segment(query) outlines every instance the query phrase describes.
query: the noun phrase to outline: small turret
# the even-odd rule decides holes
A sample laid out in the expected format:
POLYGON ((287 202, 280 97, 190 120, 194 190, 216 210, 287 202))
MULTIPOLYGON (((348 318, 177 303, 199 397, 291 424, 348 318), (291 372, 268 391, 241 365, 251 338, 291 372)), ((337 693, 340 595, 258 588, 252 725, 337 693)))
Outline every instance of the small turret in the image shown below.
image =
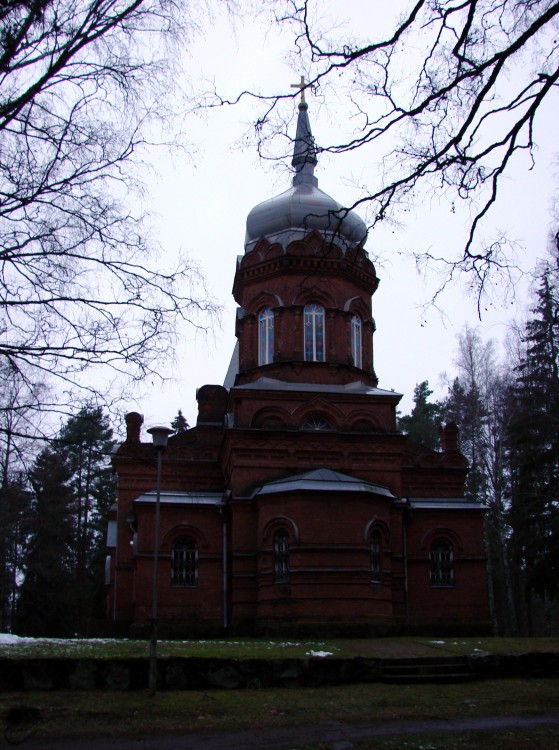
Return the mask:
POLYGON ((126 431, 126 443, 140 443, 140 432, 144 419, 143 415, 136 412, 131 412, 125 415, 126 431))
POLYGON ((451 422, 443 427, 441 427, 439 432, 441 449, 444 453, 457 452, 459 449, 458 445, 459 435, 459 430, 456 424, 451 422))

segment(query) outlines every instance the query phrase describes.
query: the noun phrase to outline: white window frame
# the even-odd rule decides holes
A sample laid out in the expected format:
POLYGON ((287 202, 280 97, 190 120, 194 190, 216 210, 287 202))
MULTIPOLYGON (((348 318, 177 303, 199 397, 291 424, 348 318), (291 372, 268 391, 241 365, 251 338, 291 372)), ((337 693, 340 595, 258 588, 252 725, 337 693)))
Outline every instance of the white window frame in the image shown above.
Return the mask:
POLYGON ((304 353, 305 361, 321 362, 325 361, 326 340, 325 321, 325 308, 317 303, 308 303, 304 309, 304 353), (317 343, 317 333, 319 328, 318 321, 319 319, 321 322, 323 340, 322 345, 322 357, 318 359, 317 352, 318 348, 317 343), (307 357, 307 324, 310 323, 311 330, 312 352, 312 357, 307 357))
POLYGON ((354 366, 362 369, 363 364, 362 351, 362 322, 360 317, 356 314, 353 314, 351 321, 351 349, 354 366))
POLYGON ((269 364, 274 361, 274 313, 271 307, 266 307, 260 311, 258 319, 258 361, 260 366, 269 364))

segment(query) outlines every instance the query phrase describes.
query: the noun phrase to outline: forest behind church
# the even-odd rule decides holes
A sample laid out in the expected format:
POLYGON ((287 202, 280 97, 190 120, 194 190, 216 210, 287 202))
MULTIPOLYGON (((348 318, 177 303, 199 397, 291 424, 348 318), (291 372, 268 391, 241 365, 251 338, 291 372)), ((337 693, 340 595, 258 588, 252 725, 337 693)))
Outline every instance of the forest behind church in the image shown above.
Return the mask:
MULTIPOLYGON (((466 325, 458 338, 454 373, 447 377, 447 396, 434 401, 427 380, 415 387, 413 410, 399 419, 399 428, 420 444, 437 451, 439 427, 450 420, 460 427, 460 448, 470 463, 465 494, 482 502, 487 508, 485 529, 490 603, 496 635, 550 635, 559 632, 559 341, 559 248, 540 266, 535 277, 532 304, 526 319, 511 328, 505 354, 499 355, 496 341, 484 338, 481 329, 466 325)), ((6 429, 1 443, 0 466, 1 631, 23 635, 64 637, 95 632, 104 616, 104 569, 108 512, 117 492, 109 461, 115 442, 109 416, 100 408, 87 404, 65 422, 56 437, 30 455, 28 444, 17 437, 17 423, 27 417, 21 409, 3 412, 6 429)), ((179 409, 173 426, 178 432, 189 427, 179 409)), ((8 391, 2 397, 9 403, 8 391)))
POLYGON ((432 392, 427 381, 417 384, 414 393, 414 406, 410 414, 400 418, 399 426, 415 440, 432 448, 437 448, 439 425, 450 420, 460 428, 460 448, 470 465, 465 488, 466 495, 480 501, 486 506, 485 533, 490 604, 495 632, 502 636, 557 633, 559 628, 558 584, 559 578, 559 250, 557 246, 553 258, 539 267, 535 278, 532 305, 526 320, 510 328, 505 355, 499 356, 496 341, 483 338, 480 329, 466 325, 459 336, 455 362, 457 373, 449 378, 446 398, 431 401, 432 392))

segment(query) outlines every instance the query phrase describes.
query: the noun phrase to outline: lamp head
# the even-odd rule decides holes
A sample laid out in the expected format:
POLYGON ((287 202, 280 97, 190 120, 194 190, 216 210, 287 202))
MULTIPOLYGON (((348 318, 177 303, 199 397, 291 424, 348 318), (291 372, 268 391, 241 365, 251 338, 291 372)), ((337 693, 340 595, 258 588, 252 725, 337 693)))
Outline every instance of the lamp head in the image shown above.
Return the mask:
POLYGON ((169 427, 163 426, 155 426, 148 429, 147 431, 152 437, 154 447, 161 449, 165 448, 167 445, 169 435, 175 431, 169 427))

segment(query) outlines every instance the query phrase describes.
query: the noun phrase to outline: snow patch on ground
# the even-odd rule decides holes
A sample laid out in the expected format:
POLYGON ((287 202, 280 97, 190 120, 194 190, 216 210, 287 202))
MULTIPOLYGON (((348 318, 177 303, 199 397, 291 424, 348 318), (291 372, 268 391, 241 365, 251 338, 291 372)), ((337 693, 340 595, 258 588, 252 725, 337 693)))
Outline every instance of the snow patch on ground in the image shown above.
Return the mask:
POLYGON ((0 645, 8 645, 19 644, 27 642, 35 642, 37 639, 25 637, 21 637, 13 634, 5 633, 0 633, 0 645))
POLYGON ((0 645, 21 645, 26 643, 31 644, 39 644, 43 643, 56 644, 66 644, 91 645, 103 643, 119 643, 129 639, 124 639, 84 638, 69 638, 65 639, 55 638, 44 638, 24 637, 8 633, 0 633, 0 645))

